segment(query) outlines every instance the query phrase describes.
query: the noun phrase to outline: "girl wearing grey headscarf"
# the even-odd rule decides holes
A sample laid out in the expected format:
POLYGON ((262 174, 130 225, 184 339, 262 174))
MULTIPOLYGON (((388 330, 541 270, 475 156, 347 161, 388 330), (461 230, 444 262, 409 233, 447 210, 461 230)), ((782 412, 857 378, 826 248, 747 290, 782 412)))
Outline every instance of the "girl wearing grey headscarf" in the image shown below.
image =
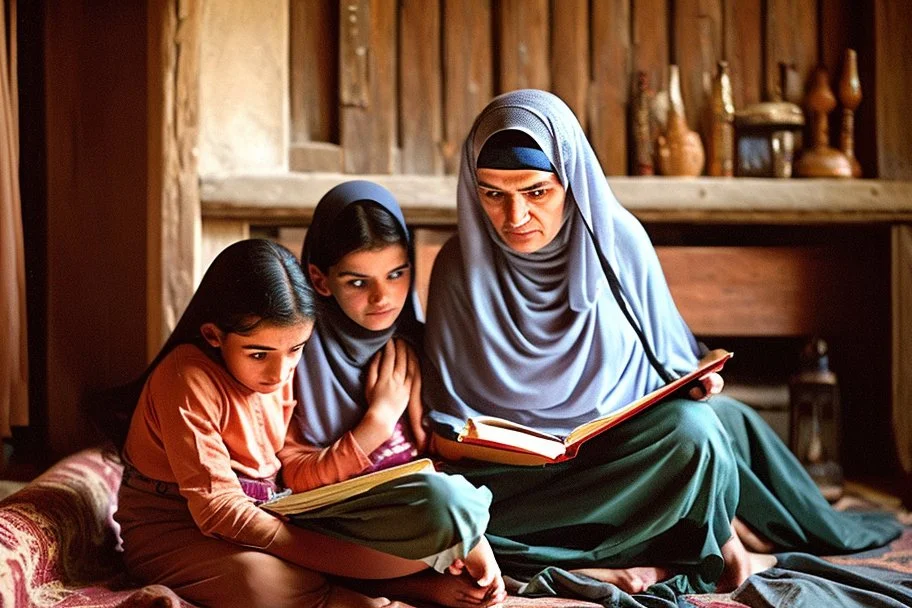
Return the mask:
MULTIPOLYGON (((521 90, 496 97, 477 118, 464 145, 458 184, 458 233, 441 250, 432 273, 425 340, 424 398, 439 436, 453 439, 467 417, 484 414, 504 418, 562 436, 579 424, 621 407, 698 364, 699 346, 675 306, 651 242, 641 224, 614 198, 594 153, 572 111, 558 97, 543 91, 521 90), (482 206, 476 169, 483 168, 532 168, 553 172, 566 192, 560 227, 553 239, 533 253, 520 253, 506 244, 482 206), (504 146, 504 131, 533 142, 502 151, 505 162, 484 145, 504 146), (530 147, 544 154, 544 167, 526 159, 530 147), (616 275, 621 298, 614 295, 607 276, 616 275)), ((776 435, 749 407, 717 394, 706 402, 680 398, 661 403, 586 443, 574 460, 538 469, 467 462, 452 463, 449 468, 494 491, 488 536, 506 573, 526 579, 548 575, 544 568, 625 568, 642 565, 661 566, 678 575, 667 582, 675 592, 712 590, 723 570, 722 548, 732 537, 731 523, 736 514, 779 548, 840 552, 882 545, 900 532, 894 521, 835 513, 776 435)))
MULTIPOLYGON (((355 180, 340 184, 326 193, 318 204, 306 237, 301 262, 320 298, 314 330, 295 372, 294 393, 297 402, 282 457, 284 483, 297 491, 340 481, 408 461, 419 455, 405 414, 375 449, 363 449, 353 432, 372 406, 367 394, 371 362, 379 357, 403 357, 403 341, 420 348, 421 325, 412 277, 413 255, 401 209, 390 192, 374 182, 355 180), (402 257, 391 256, 395 268, 356 267, 361 274, 343 276, 346 289, 363 294, 368 318, 351 318, 328 286, 330 269, 355 252, 377 253, 390 247, 401 247, 402 257), (391 346, 391 340, 402 341, 397 347, 391 346)), ((293 517, 297 523, 327 534, 362 540, 368 546, 390 554, 424 562, 442 574, 456 562, 462 564, 476 580, 450 576, 432 577, 414 588, 408 579, 374 582, 369 590, 379 594, 416 593, 415 597, 449 606, 484 605, 483 598, 495 603, 503 598, 503 583, 484 535, 491 492, 471 485, 459 475, 418 473, 387 482, 350 500, 293 517)), ((365 578, 379 578, 369 564, 364 564, 365 578)), ((374 376, 392 372, 381 362, 374 376)), ((420 381, 413 369, 406 376, 411 383, 420 381)))

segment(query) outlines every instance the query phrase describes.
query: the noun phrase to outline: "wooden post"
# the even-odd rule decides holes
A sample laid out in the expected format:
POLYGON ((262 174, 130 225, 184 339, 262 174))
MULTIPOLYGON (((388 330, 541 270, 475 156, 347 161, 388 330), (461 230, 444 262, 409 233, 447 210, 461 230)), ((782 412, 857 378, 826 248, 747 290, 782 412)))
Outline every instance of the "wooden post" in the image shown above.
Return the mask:
POLYGON ((199 256, 201 221, 196 150, 199 131, 200 53, 202 0, 169 0, 150 3, 148 50, 149 151, 147 276, 148 296, 147 351, 151 359, 173 328, 194 291, 199 256))
POLYGON ((589 139, 600 161, 603 170, 608 176, 627 175, 627 117, 626 106, 630 90, 630 0, 606 0, 595 4, 591 15, 592 27, 592 61, 593 81, 590 93, 588 114, 589 120, 589 139))

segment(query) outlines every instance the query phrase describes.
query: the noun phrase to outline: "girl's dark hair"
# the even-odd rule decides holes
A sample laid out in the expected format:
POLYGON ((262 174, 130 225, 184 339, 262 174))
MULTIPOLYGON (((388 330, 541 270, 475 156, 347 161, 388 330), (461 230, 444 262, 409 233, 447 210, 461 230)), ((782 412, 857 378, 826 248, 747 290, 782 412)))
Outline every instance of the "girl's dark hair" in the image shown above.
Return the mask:
POLYGON ((327 273, 330 267, 336 264, 346 255, 354 251, 375 249, 394 244, 401 244, 408 249, 409 241, 401 226, 394 216, 375 201, 361 200, 346 206, 332 222, 332 235, 325 234, 321 242, 311 249, 310 262, 317 266, 323 273, 327 273))
POLYGON ((133 413, 145 382, 154 369, 173 349, 182 344, 195 344, 207 352, 212 349, 199 332, 204 323, 213 323, 223 332, 243 334, 252 331, 262 324, 289 326, 315 319, 314 294, 296 257, 285 247, 267 239, 249 239, 234 243, 223 250, 210 265, 179 321, 162 348, 141 376, 128 384, 108 390, 93 396, 89 408, 91 416, 101 432, 110 438, 120 449, 124 444, 133 413))

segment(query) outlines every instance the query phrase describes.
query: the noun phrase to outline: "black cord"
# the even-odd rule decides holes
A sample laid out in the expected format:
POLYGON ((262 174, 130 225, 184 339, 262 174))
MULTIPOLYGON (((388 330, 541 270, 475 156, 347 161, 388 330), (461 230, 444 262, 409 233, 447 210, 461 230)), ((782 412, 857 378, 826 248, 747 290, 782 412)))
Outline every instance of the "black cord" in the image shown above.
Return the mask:
POLYGON ((648 360, 666 383, 676 380, 676 376, 669 372, 659 360, 648 342, 644 333, 630 311, 623 293, 618 277, 602 252, 595 234, 592 228, 586 220, 576 202, 572 201, 579 213, 581 220, 585 226, 591 238, 604 274, 608 282, 614 297, 628 322, 634 330, 642 345, 648 360))

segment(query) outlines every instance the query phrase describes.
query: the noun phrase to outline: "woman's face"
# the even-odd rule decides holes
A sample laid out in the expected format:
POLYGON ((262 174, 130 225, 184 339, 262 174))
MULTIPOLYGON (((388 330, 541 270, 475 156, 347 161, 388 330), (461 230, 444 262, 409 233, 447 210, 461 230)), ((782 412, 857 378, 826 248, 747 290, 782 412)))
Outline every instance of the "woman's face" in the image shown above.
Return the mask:
POLYGON ((235 379, 252 391, 263 393, 275 392, 290 380, 301 357, 303 349, 313 330, 313 321, 307 320, 291 326, 278 326, 265 323, 246 333, 223 332, 215 324, 207 323, 201 327, 201 333, 210 345, 219 349, 226 367, 235 379))
POLYGON ((405 245, 395 244, 376 249, 359 250, 349 253, 328 269, 328 273, 324 275, 317 267, 311 264, 309 270, 315 290, 323 296, 333 296, 347 316, 366 329, 376 331, 388 329, 396 321, 410 293, 411 281, 411 268, 405 245))
POLYGON ((482 207, 502 241, 513 250, 520 253, 531 253, 539 250, 554 239, 561 227, 566 193, 555 173, 537 170, 515 170, 480 168, 477 172, 478 193, 482 207))

